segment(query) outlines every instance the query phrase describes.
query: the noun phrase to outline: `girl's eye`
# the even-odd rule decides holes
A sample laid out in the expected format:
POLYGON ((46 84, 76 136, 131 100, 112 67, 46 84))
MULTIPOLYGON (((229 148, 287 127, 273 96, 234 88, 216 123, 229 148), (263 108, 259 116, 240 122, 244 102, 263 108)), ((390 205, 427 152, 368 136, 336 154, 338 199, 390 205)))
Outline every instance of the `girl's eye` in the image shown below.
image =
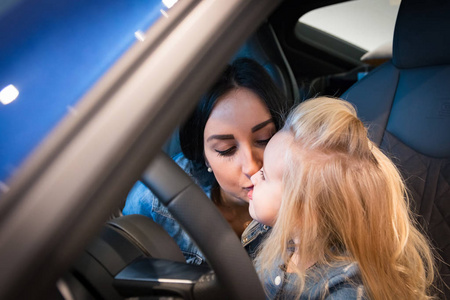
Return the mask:
POLYGON ((264 180, 265 180, 265 178, 264 173, 262 168, 259 172, 260 172, 261 179, 264 180))
POLYGON ((232 147, 231 147, 227 149, 222 151, 218 150, 214 150, 218 153, 219 156, 232 156, 234 154, 236 147, 234 146, 232 147))
POLYGON ((255 142, 259 145, 266 146, 270 140, 272 138, 268 138, 270 139, 260 140, 259 140, 255 142))

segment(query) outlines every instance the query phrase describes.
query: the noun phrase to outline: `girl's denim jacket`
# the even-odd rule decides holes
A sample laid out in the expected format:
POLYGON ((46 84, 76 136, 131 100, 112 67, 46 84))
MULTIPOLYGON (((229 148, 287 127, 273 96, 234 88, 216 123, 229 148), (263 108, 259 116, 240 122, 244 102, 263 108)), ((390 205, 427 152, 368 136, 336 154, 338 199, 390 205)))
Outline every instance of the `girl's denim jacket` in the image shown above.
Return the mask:
POLYGON ((244 231, 241 237, 241 242, 244 247, 252 260, 253 262, 256 257, 258 248, 261 243, 266 236, 266 233, 270 232, 270 227, 262 224, 254 220, 253 220, 244 231))
MULTIPOLYGON (((167 209, 158 199, 142 182, 138 181, 134 186, 128 195, 123 212, 124 215, 135 214, 139 214, 147 216, 163 227, 176 242, 180 248, 185 257, 187 262, 199 265, 206 264, 206 260, 204 256, 188 235, 171 215, 167 209)), ((241 239, 251 258, 255 257, 255 251, 265 232, 269 229, 254 221, 248 227, 248 229, 253 228, 252 230, 246 230, 241 239)), ((172 158, 197 184, 198 182, 191 174, 189 167, 189 160, 180 153, 172 158)), ((211 198, 211 186, 206 187, 201 186, 207 196, 211 198)))
POLYGON ((281 265, 274 268, 269 275, 264 279, 264 283, 267 299, 288 299, 313 300, 317 299, 336 300, 364 300, 368 299, 362 283, 358 266, 356 262, 342 262, 329 265, 315 265, 308 269, 304 290, 300 296, 296 291, 297 275, 285 272, 285 267, 281 265))

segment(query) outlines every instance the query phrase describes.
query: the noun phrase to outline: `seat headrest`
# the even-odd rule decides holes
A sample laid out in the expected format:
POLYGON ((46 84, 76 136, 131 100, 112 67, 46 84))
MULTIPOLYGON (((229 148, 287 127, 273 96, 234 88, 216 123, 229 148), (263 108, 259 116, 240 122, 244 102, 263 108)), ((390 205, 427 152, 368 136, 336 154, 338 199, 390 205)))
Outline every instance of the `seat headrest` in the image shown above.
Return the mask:
POLYGON ((446 64, 450 64, 450 18, 450 1, 444 0, 403 0, 400 5, 394 33, 393 54, 393 64, 399 68, 409 68, 431 66, 446 64))

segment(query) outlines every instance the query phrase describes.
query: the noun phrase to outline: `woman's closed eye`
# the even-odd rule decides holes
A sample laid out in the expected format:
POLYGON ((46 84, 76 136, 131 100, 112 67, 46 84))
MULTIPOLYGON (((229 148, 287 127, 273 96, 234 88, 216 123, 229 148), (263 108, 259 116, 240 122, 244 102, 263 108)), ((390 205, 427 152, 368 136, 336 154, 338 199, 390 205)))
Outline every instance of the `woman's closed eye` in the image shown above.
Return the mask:
MULTIPOLYGON (((220 150, 216 149, 215 150, 219 156, 230 156, 234 155, 237 149, 237 146, 233 146, 224 150, 220 150)), ((256 143, 258 146, 265 147, 268 143, 270 141, 271 137, 270 138, 262 140, 257 140, 256 143)))
POLYGON ((264 146, 265 147, 268 143, 270 141, 271 137, 270 138, 262 140, 257 140, 256 143, 257 144, 261 146, 264 146))
POLYGON ((237 146, 233 146, 229 148, 224 150, 219 150, 215 149, 215 150, 219 156, 231 156, 235 153, 236 147, 237 146))

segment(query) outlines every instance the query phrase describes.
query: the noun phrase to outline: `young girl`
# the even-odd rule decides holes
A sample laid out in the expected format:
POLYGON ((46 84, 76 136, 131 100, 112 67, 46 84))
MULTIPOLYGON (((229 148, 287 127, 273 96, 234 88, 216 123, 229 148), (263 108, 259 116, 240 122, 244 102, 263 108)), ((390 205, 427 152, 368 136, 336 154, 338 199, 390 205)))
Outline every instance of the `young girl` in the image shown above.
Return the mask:
POLYGON ((346 101, 323 97, 304 102, 291 113, 283 129, 271 139, 265 151, 263 168, 251 178, 254 185, 249 207, 250 215, 256 220, 274 228, 261 246, 256 261, 256 266, 262 278, 268 298, 275 299, 430 299, 430 289, 434 276, 434 260, 427 240, 417 229, 409 208, 404 185, 396 167, 367 137, 367 130, 357 117, 354 108, 346 101))

